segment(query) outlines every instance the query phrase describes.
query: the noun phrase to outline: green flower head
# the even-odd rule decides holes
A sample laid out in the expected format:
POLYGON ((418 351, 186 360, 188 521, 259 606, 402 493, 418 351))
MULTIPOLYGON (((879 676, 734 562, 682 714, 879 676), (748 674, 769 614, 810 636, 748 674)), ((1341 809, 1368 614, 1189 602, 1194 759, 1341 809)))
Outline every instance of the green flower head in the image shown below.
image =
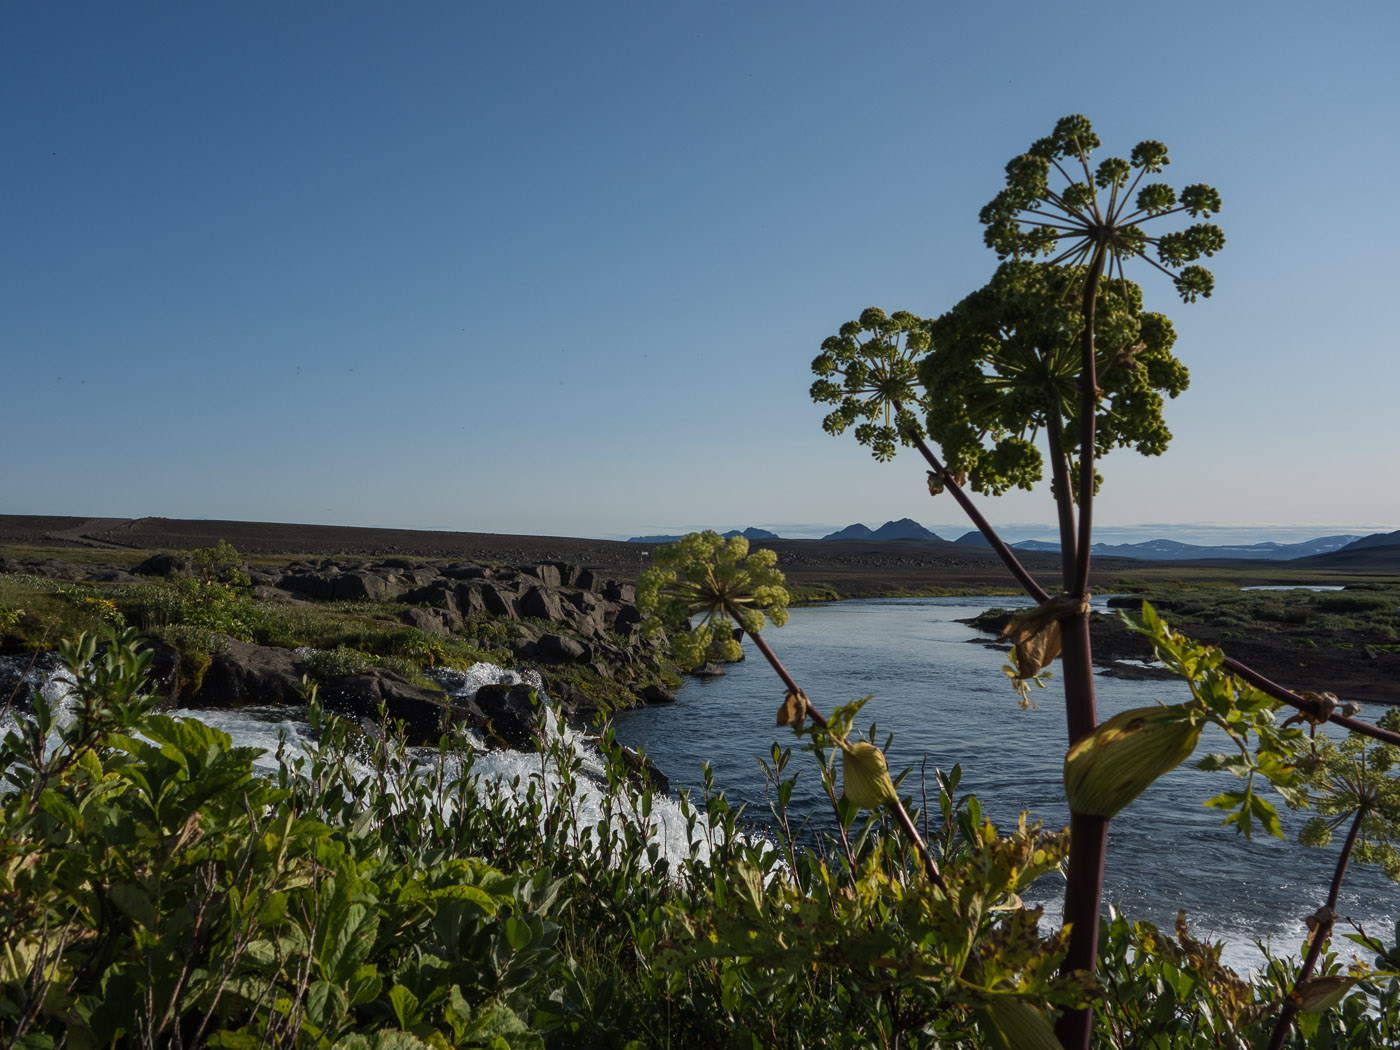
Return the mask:
POLYGON ((696 666, 708 659, 737 660, 742 652, 730 626, 731 621, 750 634, 760 633, 768 620, 778 627, 787 623, 790 598, 783 575, 776 567, 776 553, 765 548, 750 553, 747 539, 741 536, 726 539, 713 531, 689 534, 677 542, 657 548, 652 566, 639 576, 637 605, 648 616, 642 628, 648 635, 698 615, 701 621, 672 640, 672 654, 684 667, 696 666))
POLYGON ((908 406, 922 404, 922 394, 918 387, 916 361, 929 347, 928 322, 903 310, 890 315, 877 308, 867 308, 858 319, 842 325, 838 334, 825 340, 811 367, 817 378, 809 390, 814 402, 835 406, 823 420, 823 429, 836 436, 854 425, 857 441, 870 447, 875 458, 883 462, 894 457, 898 443, 911 444, 915 437, 924 437, 922 422, 908 406))
POLYGON ((1081 264, 1102 249, 1106 254, 1105 273, 1122 278, 1125 258, 1140 257, 1171 278, 1184 301, 1210 296, 1215 282, 1211 272, 1196 262, 1222 249, 1225 239, 1218 225, 1198 222, 1183 229, 1153 237, 1143 230, 1143 223, 1177 214, 1206 219, 1221 209, 1218 191, 1204 184, 1192 184, 1178 192, 1163 182, 1142 183, 1146 176, 1158 174, 1170 161, 1165 144, 1151 140, 1138 143, 1127 160, 1110 157, 1091 167, 1090 156, 1100 143, 1087 118, 1077 115, 1060 119, 1052 133, 1006 165, 1006 186, 981 212, 985 241, 1002 259, 1054 255, 1053 263, 1081 264))
MULTIPOLYGON (((974 490, 995 495, 1014 487, 1029 489, 1042 477, 1043 458, 1034 441, 1057 417, 1063 421, 1062 447, 1071 455, 1078 450, 1082 404, 1079 387, 1084 320, 1073 290, 1084 283, 1084 269, 1024 261, 1003 262, 991 281, 931 324, 932 348, 919 365, 929 437, 939 444, 950 469, 967 472, 974 490)), ((1130 447, 1147 456, 1164 452, 1171 436, 1163 418, 1164 402, 1187 389, 1187 368, 1171 353, 1176 333, 1166 316, 1141 310, 1141 291, 1135 283, 1115 278, 1101 282, 1095 318, 1097 398, 1096 455, 1102 457, 1115 447, 1130 447)))

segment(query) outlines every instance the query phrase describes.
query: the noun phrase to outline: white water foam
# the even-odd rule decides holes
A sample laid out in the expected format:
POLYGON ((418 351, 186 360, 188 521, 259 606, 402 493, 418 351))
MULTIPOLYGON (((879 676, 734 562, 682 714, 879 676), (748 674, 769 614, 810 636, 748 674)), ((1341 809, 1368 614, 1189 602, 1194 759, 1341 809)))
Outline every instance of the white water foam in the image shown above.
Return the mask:
MULTIPOLYGON (((562 778, 549 757, 551 750, 577 762, 580 772, 572 805, 581 829, 593 827, 595 844, 604 824, 607 771, 603 756, 588 738, 565 725, 551 707, 546 707, 543 755, 487 748, 478 733, 466 733, 465 745, 476 748, 470 760, 479 798, 523 802, 532 784, 549 798, 562 790, 562 778)), ((236 746, 262 749, 252 765, 257 774, 276 777, 282 763, 310 757, 317 744, 315 731, 300 711, 288 707, 253 706, 236 709, 178 709, 168 712, 172 717, 196 719, 227 734, 236 746)), ((623 822, 643 827, 659 861, 666 860, 674 869, 691 856, 689 828, 693 818, 701 844, 697 856, 704 861, 710 854, 709 843, 703 839, 704 822, 686 802, 661 795, 653 798, 649 815, 642 814, 638 798, 627 792, 615 799, 611 821, 615 832, 623 822)), ((525 685, 537 691, 546 705, 550 701, 537 670, 516 671, 480 661, 465 670, 441 669, 436 674, 450 699, 473 698, 484 685, 525 685)), ((55 709, 61 725, 73 719, 71 695, 77 680, 66 670, 45 671, 35 667, 23 675, 25 686, 38 690, 55 709)), ((426 776, 438 758, 436 748, 411 749, 426 776)), ((2 656, 0 666, 19 677, 29 660, 2 656)), ((448 756, 448 782, 467 765, 461 756, 448 756)), ((18 727, 13 713, 0 718, 0 735, 18 727)), ((374 771, 366 762, 354 761, 351 769, 356 776, 368 776, 374 771)), ((49 747, 57 746, 58 736, 52 735, 49 747)))

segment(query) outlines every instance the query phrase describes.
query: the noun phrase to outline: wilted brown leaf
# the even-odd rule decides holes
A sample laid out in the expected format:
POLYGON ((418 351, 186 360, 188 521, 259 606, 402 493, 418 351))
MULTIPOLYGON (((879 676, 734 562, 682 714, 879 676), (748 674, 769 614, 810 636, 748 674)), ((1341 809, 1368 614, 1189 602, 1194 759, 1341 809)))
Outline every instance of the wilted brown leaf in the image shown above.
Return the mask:
POLYGON ((1013 615, 1003 629, 1001 637, 1013 643, 1018 675, 1022 678, 1033 678, 1060 654, 1062 643, 1060 623, 1065 618, 1087 612, 1089 598, 1077 599, 1065 594, 1050 599, 1033 609, 1013 615))
POLYGON ((788 690, 785 694, 784 700, 778 711, 776 724, 780 727, 791 725, 795 732, 801 732, 806 715, 808 701, 804 692, 788 690))
POLYGON ((1284 727, 1297 723, 1308 723, 1315 726, 1326 723, 1338 709, 1339 699, 1335 694, 1328 692, 1319 693, 1309 692, 1299 692, 1299 696, 1318 705, 1315 711, 1300 710, 1282 723, 1284 727))
POLYGON ((1310 1013, 1319 1013, 1339 1004, 1353 986, 1359 983, 1363 978, 1359 976, 1327 975, 1311 977, 1297 984, 1290 995, 1301 1012, 1310 1013))
POLYGON ((941 472, 927 471, 928 488, 931 495, 936 496, 942 493, 947 483, 951 482, 961 487, 965 485, 967 480, 967 474, 963 471, 956 472, 945 470, 941 472))

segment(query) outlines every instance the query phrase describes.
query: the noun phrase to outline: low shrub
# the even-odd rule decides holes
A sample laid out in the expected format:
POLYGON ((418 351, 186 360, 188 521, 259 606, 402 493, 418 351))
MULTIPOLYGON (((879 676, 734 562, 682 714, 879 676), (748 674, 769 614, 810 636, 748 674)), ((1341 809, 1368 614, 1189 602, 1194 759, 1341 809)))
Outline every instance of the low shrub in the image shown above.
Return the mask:
POLYGON ((1382 594, 1342 592, 1318 595, 1313 604, 1321 611, 1332 613, 1397 612, 1398 603, 1395 596, 1382 594))

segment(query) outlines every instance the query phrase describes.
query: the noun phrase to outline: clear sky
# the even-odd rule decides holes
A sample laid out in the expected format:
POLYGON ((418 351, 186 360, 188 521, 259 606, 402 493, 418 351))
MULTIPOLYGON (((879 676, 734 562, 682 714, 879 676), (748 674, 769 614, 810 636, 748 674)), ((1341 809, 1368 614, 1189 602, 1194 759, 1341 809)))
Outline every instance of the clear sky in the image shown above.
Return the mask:
MULTIPOLYGON (((1206 522, 1288 526, 1306 533, 1400 528, 1400 337, 1395 320, 1400 224, 1394 197, 1400 162, 1400 4, 1382 2, 1040 3, 329 3, 51 3, 0 6, 0 330, 6 362, 0 476, 7 513, 224 518, 595 536, 734 526, 956 521, 954 505, 931 501, 915 458, 879 466, 850 439, 828 438, 806 393, 819 342, 870 304, 935 316, 986 281, 996 265, 975 216, 1001 185, 1002 166, 1069 112, 1089 115, 1113 155, 1151 137, 1171 147, 1171 183, 1210 182, 1224 197, 1216 297, 1187 307, 1141 265, 1148 306, 1172 315, 1193 386, 1166 413, 1176 440, 1164 458, 1111 455, 1097 518, 1106 525, 1206 522)), ((1052 521, 1044 489, 989 503, 997 522, 1052 521)))

